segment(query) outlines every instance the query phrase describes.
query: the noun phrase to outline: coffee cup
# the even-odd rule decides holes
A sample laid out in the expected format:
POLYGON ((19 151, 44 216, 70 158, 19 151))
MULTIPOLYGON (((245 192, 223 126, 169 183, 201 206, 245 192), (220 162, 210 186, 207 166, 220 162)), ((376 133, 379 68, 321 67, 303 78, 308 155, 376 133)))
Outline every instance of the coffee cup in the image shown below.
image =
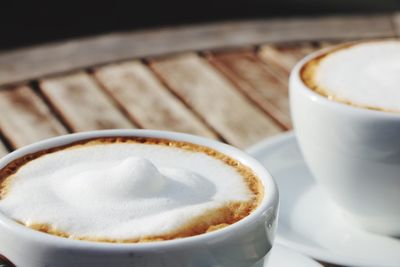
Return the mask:
POLYGON ((363 229, 383 235, 400 236, 400 116, 396 102, 400 100, 393 88, 400 76, 396 71, 399 61, 400 42, 393 40, 378 40, 366 42, 356 42, 323 49, 307 56, 296 65, 290 74, 290 97, 291 113, 297 139, 306 162, 320 187, 337 205, 347 220, 363 229))
MULTIPOLYGON (((59 236, 56 232, 46 231, 42 228, 38 231, 27 226, 1 211, 0 206, 0 255, 11 263, 21 267, 52 266, 144 266, 159 267, 183 266, 200 267, 206 266, 225 267, 262 266, 267 259, 273 242, 277 220, 278 195, 277 188, 270 174, 265 170, 261 164, 240 150, 225 144, 215 141, 191 135, 171 132, 147 130, 107 130, 72 134, 53 138, 36 143, 14 151, 0 160, 0 169, 10 168, 11 172, 22 172, 20 169, 13 167, 13 163, 18 164, 18 160, 23 159, 29 162, 35 162, 43 156, 72 145, 82 146, 83 142, 93 142, 89 140, 113 140, 109 142, 124 139, 142 143, 148 140, 156 140, 164 145, 173 144, 187 148, 199 146, 201 151, 211 151, 208 155, 224 155, 218 159, 228 159, 232 166, 241 165, 255 175, 262 186, 262 190, 258 204, 248 215, 238 221, 216 230, 191 236, 180 237, 163 240, 147 240, 147 242, 108 242, 80 239, 76 239, 72 236, 59 236)), ((33 198, 34 192, 24 196, 23 200, 15 199, 16 203, 29 203, 38 200, 33 198)), ((85 202, 93 193, 89 187, 87 193, 78 191, 80 195, 85 195, 77 206, 86 206, 85 202)), ((17 177, 11 184, 9 195, 11 196, 23 188, 17 189, 17 177)), ((47 171, 36 168, 40 176, 47 171)), ((146 191, 148 187, 140 181, 139 185, 145 185, 142 191, 146 191)), ((35 205, 31 205, 29 209, 36 209, 35 205)), ((222 192, 228 195, 236 192, 222 192)), ((190 161, 190 156, 183 159, 190 161)), ((93 159, 98 156, 92 153, 93 159)), ((33 174, 28 172, 28 178, 33 174)), ((97 165, 100 169, 105 166, 97 165)), ((102 175, 101 171, 95 175, 102 175)), ((62 208, 59 214, 64 213, 62 208)), ((36 164, 28 163, 27 166, 36 164)), ((117 204, 114 209, 119 209, 117 204)), ((79 158, 79 162, 85 161, 79 158)), ((64 221, 58 222, 62 225, 64 221)))

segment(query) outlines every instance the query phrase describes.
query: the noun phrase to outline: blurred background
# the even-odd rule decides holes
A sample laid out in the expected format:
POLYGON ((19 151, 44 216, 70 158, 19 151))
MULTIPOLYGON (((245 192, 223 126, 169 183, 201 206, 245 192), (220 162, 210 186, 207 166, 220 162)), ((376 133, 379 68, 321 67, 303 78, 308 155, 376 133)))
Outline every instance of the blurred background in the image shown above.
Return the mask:
POLYGON ((114 0, 112 1, 22 1, 3 1, 0 7, 1 14, 0 19, 0 31, 1 37, 0 50, 13 48, 46 42, 58 41, 83 36, 89 36, 104 33, 175 25, 246 19, 253 18, 286 17, 318 15, 368 13, 380 13, 389 12, 400 9, 400 0, 328 0, 324 1, 318 0, 252 0, 236 1, 220 0, 184 1, 180 0, 158 1, 153 0, 139 1, 120 1, 114 0))

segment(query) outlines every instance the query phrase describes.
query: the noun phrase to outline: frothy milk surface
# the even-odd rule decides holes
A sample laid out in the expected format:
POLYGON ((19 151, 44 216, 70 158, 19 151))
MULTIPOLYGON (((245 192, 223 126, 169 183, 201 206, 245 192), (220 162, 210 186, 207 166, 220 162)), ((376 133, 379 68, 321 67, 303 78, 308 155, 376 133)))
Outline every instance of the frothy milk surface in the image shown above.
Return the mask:
POLYGON ((124 141, 111 143, 91 141, 85 144, 74 145, 60 150, 45 154, 26 162, 14 173, 3 180, 0 204, 0 212, 30 227, 62 236, 77 239, 136 242, 169 239, 194 234, 185 232, 195 230, 197 234, 233 222, 225 222, 227 210, 234 206, 238 207, 253 206, 257 198, 244 174, 239 169, 224 162, 224 156, 215 157, 204 152, 163 144, 140 143, 124 141))
POLYGON ((380 41, 360 43, 338 49, 328 53, 324 56, 315 59, 306 64, 302 71, 303 79, 309 87, 326 96, 334 100, 361 107, 397 112, 400 112, 400 41, 388 40, 386 41, 380 41))

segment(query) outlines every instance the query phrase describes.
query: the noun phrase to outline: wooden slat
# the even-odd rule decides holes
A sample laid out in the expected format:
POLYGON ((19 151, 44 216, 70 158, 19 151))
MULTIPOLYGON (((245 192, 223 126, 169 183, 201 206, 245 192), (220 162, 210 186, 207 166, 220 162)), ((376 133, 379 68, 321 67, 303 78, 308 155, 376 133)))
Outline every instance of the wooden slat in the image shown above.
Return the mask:
POLYGON ((291 70, 299 60, 308 54, 318 49, 309 43, 301 43, 303 44, 292 45, 294 44, 280 46, 268 45, 262 46, 259 51, 259 57, 268 65, 272 67, 276 67, 276 75, 286 81, 291 70))
POLYGON ((27 86, 23 86, 5 90, 0 90, 0 127, 3 134, 15 148, 29 144, 42 139, 66 133, 65 129, 52 115, 49 109, 39 97, 27 86))
POLYGON ((355 16, 338 16, 303 18, 287 18, 224 22, 191 26, 186 26, 110 34, 29 48, 0 53, 0 85, 34 78, 41 76, 104 63, 112 61, 136 57, 161 55, 167 53, 241 46, 262 43, 307 40, 338 39, 347 40, 352 39, 385 37, 394 35, 391 15, 357 15, 355 16))
POLYGON ((393 16, 393 23, 395 32, 397 37, 400 37, 400 12, 396 12, 393 16))
POLYGON ((289 111, 288 96, 287 87, 285 83, 282 83, 266 65, 261 63, 255 55, 253 51, 242 51, 238 52, 231 52, 208 54, 207 57, 213 65, 214 65, 220 70, 239 88, 251 99, 280 124, 285 129, 291 128, 291 123, 289 111))
POLYGON ((216 130, 217 130, 226 141, 240 147, 246 147, 256 142, 265 137, 277 134, 280 130, 276 123, 273 121, 251 103, 219 73, 203 59, 194 54, 185 54, 171 58, 155 61, 151 63, 152 67, 161 78, 167 83, 169 87, 199 114, 216 130))
POLYGON ((62 76, 43 80, 40 84, 40 88, 46 97, 57 110, 59 114, 73 131, 81 131, 102 129, 123 128, 132 128, 133 124, 114 106, 112 102, 98 86, 92 78, 87 74, 82 72, 62 76))
POLYGON ((138 61, 126 62, 128 63, 117 64, 101 68, 96 71, 95 75, 99 81, 129 115, 139 124, 145 128, 166 130, 184 132, 213 138, 217 138, 215 134, 205 125, 169 91, 160 82, 148 68, 138 61))
POLYGON ((317 42, 317 45, 319 49, 325 49, 323 48, 333 47, 333 46, 345 43, 346 42, 334 41, 319 41, 321 42, 317 42))

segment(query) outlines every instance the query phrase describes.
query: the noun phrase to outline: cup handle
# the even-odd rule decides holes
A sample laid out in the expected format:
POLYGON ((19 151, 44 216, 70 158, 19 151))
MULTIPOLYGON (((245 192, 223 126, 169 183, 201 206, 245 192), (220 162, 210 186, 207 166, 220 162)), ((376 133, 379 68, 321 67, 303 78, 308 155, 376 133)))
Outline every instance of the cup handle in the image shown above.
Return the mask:
POLYGON ((0 267, 16 267, 13 263, 4 256, 0 254, 0 267))

